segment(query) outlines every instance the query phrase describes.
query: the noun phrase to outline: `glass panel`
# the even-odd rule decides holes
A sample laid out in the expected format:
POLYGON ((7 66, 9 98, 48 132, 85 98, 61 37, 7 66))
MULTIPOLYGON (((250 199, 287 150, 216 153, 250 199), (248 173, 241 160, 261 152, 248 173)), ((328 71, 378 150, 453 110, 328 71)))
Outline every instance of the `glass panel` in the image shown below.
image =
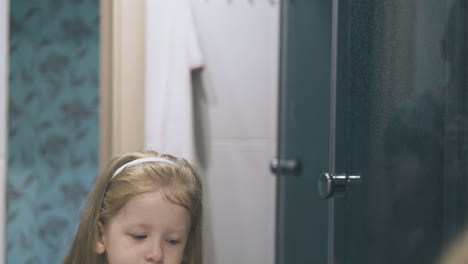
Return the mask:
POLYGON ((302 172, 298 175, 280 173, 278 180, 277 264, 326 263, 327 249, 327 202, 319 197, 317 187, 317 180, 320 173, 328 170, 329 117, 330 79, 331 2, 327 0, 311 1, 283 1, 282 12, 282 50, 280 108, 280 133, 279 156, 280 160, 296 159, 302 161, 302 172))
POLYGON ((467 68, 465 62, 468 52, 466 42, 468 8, 465 0, 422 0, 416 1, 396 0, 390 1, 340 1, 340 41, 339 56, 347 62, 340 66, 339 84, 348 91, 346 107, 347 132, 337 136, 347 138, 346 144, 338 146, 337 152, 346 152, 345 162, 340 163, 341 169, 349 174, 360 174, 363 180, 360 185, 351 185, 346 203, 346 215, 345 252, 337 252, 337 263, 396 263, 403 264, 434 263, 445 244, 461 230, 466 221, 467 205, 467 128, 468 123, 466 78, 467 68))

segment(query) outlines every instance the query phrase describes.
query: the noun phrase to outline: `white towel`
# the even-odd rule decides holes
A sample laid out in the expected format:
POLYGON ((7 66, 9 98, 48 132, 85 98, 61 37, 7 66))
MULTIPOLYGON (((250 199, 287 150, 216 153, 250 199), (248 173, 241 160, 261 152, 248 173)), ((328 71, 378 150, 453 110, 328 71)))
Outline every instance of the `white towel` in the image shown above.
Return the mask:
POLYGON ((193 111, 193 103, 191 81, 191 70, 203 67, 202 57, 194 25, 190 0, 146 0, 146 45, 145 124, 145 148, 171 154, 185 158, 190 162, 196 164, 193 111))

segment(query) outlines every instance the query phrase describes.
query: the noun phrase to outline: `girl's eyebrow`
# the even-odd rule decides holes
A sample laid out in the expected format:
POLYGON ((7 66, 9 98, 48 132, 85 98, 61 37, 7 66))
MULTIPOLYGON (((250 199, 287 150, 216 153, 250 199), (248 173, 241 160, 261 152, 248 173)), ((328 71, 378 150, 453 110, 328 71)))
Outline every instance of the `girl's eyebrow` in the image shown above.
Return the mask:
POLYGON ((152 227, 152 225, 144 223, 140 223, 136 224, 137 227, 145 229, 148 229, 152 227))
MULTIPOLYGON (((133 227, 140 228, 147 230, 147 229, 151 229, 156 225, 149 223, 136 221, 134 222, 127 222, 127 226, 129 227, 133 227)), ((172 225, 165 227, 171 232, 184 232, 188 230, 190 228, 183 225, 178 226, 174 225, 172 225)))
POLYGON ((145 223, 134 222, 128 221, 122 226, 124 227, 129 228, 133 228, 146 229, 144 230, 152 228, 152 225, 145 223))

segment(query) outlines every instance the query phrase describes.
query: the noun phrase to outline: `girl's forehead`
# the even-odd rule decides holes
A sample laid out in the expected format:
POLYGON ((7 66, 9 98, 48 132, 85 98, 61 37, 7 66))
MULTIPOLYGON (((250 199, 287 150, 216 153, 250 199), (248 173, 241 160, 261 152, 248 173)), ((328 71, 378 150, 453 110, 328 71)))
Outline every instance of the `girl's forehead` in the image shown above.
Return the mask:
POLYGON ((131 225, 136 225, 142 227, 149 228, 157 226, 166 226, 177 227, 177 229, 184 229, 188 226, 190 226, 190 214, 186 208, 169 201, 159 191, 155 191, 136 195, 137 196, 131 198, 117 214, 114 219, 122 224, 131 225))

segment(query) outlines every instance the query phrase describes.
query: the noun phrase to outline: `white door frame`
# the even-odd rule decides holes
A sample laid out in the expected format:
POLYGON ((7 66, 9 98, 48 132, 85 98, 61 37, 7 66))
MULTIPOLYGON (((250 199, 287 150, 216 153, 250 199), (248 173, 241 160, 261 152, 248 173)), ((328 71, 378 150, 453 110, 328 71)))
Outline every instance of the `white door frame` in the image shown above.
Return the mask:
POLYGON ((100 29, 100 138, 100 169, 102 170, 112 157, 129 151, 143 150, 144 142, 144 56, 144 26, 145 16, 144 1, 109 0, 101 0, 100 5, 101 24, 100 29))

